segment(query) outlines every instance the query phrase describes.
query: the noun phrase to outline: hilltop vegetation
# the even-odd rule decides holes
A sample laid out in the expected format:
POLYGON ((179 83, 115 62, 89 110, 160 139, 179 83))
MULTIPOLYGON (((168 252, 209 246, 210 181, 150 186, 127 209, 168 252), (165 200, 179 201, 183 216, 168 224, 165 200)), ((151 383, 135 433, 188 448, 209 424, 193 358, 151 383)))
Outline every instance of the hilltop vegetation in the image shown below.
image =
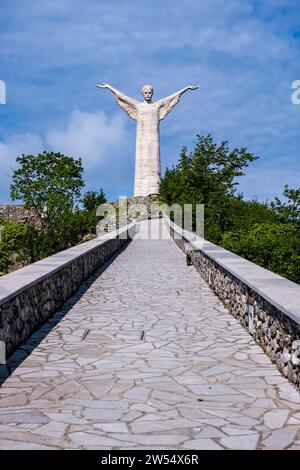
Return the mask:
MULTIPOLYGON (((285 185, 282 200, 277 197, 270 203, 247 200, 237 191, 239 181, 248 165, 258 158, 244 148, 230 150, 228 142, 215 143, 211 135, 198 137, 194 150, 188 154, 186 147, 182 149, 178 164, 167 170, 160 186, 160 200, 168 204, 192 204, 194 228, 195 228, 195 204, 205 204, 205 238, 295 282, 300 283, 300 189, 292 189, 285 185)), ((10 222, 0 218, 0 272, 5 273, 22 266, 29 264, 95 236, 97 223, 96 208, 107 200, 102 190, 97 193, 89 190, 81 196, 84 186, 82 161, 57 153, 45 152, 36 156, 28 155, 17 158, 18 167, 12 174, 11 196, 13 200, 22 200, 25 208, 31 209, 39 220, 39 227, 28 224, 10 222)))
POLYGON ((277 198, 269 204, 255 200, 245 200, 242 194, 237 193, 239 178, 244 175, 245 168, 257 158, 244 148, 231 150, 227 142, 222 142, 219 146, 214 142, 212 136, 198 136, 198 140, 193 151, 188 154, 186 147, 182 150, 178 164, 167 170, 161 183, 160 192, 162 201, 170 205, 175 204, 193 204, 195 224, 195 204, 205 204, 205 238, 212 242, 238 254, 243 257, 294 281, 300 283, 300 189, 291 189, 285 185, 283 194, 284 200, 277 198))
POLYGON ((9 220, 0 220, 1 231, 0 246, 0 271, 5 274, 11 270, 31 263, 77 244, 84 240, 87 235, 91 237, 95 235, 97 222, 96 209, 102 203, 107 202, 102 190, 97 193, 93 191, 87 191, 81 198, 81 191, 84 186, 83 176, 82 178, 83 168, 80 160, 57 153, 49 153, 45 152, 36 156, 28 155, 17 158, 20 167, 13 171, 11 189, 11 196, 13 200, 22 200, 25 208, 30 208, 35 214, 40 223, 40 229, 33 225, 7 221, 9 220))

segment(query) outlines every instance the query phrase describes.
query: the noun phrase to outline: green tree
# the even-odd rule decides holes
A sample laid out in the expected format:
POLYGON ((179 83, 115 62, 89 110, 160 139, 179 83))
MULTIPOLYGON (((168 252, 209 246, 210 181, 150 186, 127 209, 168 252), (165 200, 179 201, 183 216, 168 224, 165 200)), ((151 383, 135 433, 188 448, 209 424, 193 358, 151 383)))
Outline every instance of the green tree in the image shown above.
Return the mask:
POLYGON ((271 202, 271 206, 276 213, 280 221, 284 223, 290 223, 295 226, 300 230, 300 188, 296 189, 289 188, 289 186, 285 184, 283 194, 287 201, 285 202, 281 201, 277 196, 273 202, 271 202))
POLYGON ((231 217, 232 213, 231 209, 234 203, 233 197, 242 198, 235 195, 238 184, 237 178, 244 175, 244 169, 253 161, 258 158, 243 148, 230 150, 228 142, 224 141, 219 145, 214 142, 211 135, 199 136, 193 152, 187 155, 187 149, 183 148, 177 165, 167 170, 160 186, 161 199, 168 204, 192 204, 194 208, 196 204, 205 204, 205 223, 206 237, 216 243, 220 241, 223 231, 232 225, 231 217))
POLYGON ((297 229, 290 224, 266 223, 258 223, 246 230, 238 230, 231 232, 225 232, 222 237, 221 245, 230 251, 234 252, 247 259, 295 282, 300 282, 300 238, 297 229))
POLYGON ((81 200, 84 210, 90 212, 96 212, 98 206, 102 204, 107 202, 107 200, 103 191, 101 187, 99 194, 95 191, 87 191, 83 196, 81 200))
POLYGON ((11 263, 11 258, 10 254, 5 248, 2 242, 0 240, 0 268, 1 276, 4 272, 4 274, 8 272, 8 269, 11 263))
POLYGON ((214 142, 211 135, 203 136, 198 136, 196 145, 193 152, 187 155, 187 150, 184 146, 181 153, 179 163, 170 170, 167 170, 161 184, 161 196, 167 203, 185 201, 190 199, 191 194, 196 194, 197 198, 201 198, 203 202, 216 198, 221 195, 234 195, 238 183, 234 178, 244 175, 243 169, 251 162, 258 159, 244 148, 230 150, 227 141, 223 141, 219 146, 214 142))
POLYGON ((81 200, 83 207, 83 212, 77 214, 77 224, 80 224, 82 230, 85 234, 89 234, 96 235, 96 227, 99 220, 96 214, 97 209, 99 205, 106 203, 107 201, 106 197, 102 189, 100 189, 99 193, 92 191, 87 191, 83 196, 81 200))
POLYGON ((66 211, 70 211, 79 197, 84 184, 82 177, 83 169, 81 159, 77 159, 58 153, 44 151, 43 153, 36 156, 32 155, 23 155, 16 160, 20 165, 18 169, 13 170, 11 189, 11 196, 13 200, 22 200, 26 208, 32 208, 36 213, 44 227, 53 227, 59 221, 66 211))
POLYGON ((224 203, 225 213, 220 223, 222 232, 244 229, 247 229, 257 223, 276 223, 278 219, 273 209, 269 207, 267 203, 261 202, 254 199, 250 200, 244 200, 242 195, 240 194, 237 196, 227 198, 224 203))
POLYGON ((1 230, 0 253, 0 270, 6 272, 7 272, 9 267, 15 262, 20 262, 25 265, 33 262, 38 259, 38 248, 37 250, 38 231, 34 227, 28 224, 12 222, 3 220, 5 221, 1 221, 1 230))

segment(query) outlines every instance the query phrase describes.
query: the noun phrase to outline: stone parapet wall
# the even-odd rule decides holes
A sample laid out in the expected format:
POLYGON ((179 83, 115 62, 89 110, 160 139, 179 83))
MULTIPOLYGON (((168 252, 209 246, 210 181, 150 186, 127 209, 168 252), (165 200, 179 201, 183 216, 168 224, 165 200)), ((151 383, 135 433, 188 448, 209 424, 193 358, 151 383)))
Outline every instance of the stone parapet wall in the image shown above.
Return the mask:
POLYGON ((49 319, 78 289, 85 280, 96 271, 130 240, 135 232, 137 226, 133 223, 116 232, 112 232, 104 236, 76 246, 44 259, 10 274, 3 276, 0 280, 0 343, 2 350, 4 344, 7 358, 39 327, 49 319))
POLYGON ((176 243, 187 255, 188 262, 193 264, 228 309, 253 336, 254 340, 259 344, 277 366, 281 373, 299 388, 300 384, 300 286, 244 259, 189 232, 183 230, 165 217, 166 222, 176 243), (252 325, 251 316, 254 320, 252 325))

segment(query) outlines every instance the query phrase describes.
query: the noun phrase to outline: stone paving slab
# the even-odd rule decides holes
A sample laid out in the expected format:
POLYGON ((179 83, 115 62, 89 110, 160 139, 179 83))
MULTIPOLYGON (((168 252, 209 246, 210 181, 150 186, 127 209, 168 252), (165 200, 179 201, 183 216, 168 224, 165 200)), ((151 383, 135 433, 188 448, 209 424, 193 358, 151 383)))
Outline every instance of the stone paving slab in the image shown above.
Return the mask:
MULTIPOLYGON (((167 236, 159 240, 142 240, 145 227, 141 227, 141 232, 88 287, 83 286, 75 299, 35 334, 11 359, 9 365, 14 371, 0 389, 0 449, 279 449, 300 449, 300 394, 281 375, 248 333, 229 313, 192 266, 187 266, 185 256, 167 236)), ((152 221, 153 228, 157 229, 158 221, 152 221)))

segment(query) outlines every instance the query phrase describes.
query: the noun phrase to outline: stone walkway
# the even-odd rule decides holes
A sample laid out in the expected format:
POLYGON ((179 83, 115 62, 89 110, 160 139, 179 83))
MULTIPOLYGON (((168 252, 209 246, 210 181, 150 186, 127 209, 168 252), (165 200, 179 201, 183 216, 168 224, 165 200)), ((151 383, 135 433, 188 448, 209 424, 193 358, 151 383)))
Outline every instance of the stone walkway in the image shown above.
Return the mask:
POLYGON ((9 366, 14 367, 24 359, 0 388, 0 449, 274 449, 300 449, 300 394, 291 386, 238 322, 229 314, 192 266, 187 266, 184 255, 171 240, 146 240, 136 239, 110 263, 107 269, 95 278, 92 284, 83 287, 75 300, 33 336, 29 342, 13 356, 9 366))

